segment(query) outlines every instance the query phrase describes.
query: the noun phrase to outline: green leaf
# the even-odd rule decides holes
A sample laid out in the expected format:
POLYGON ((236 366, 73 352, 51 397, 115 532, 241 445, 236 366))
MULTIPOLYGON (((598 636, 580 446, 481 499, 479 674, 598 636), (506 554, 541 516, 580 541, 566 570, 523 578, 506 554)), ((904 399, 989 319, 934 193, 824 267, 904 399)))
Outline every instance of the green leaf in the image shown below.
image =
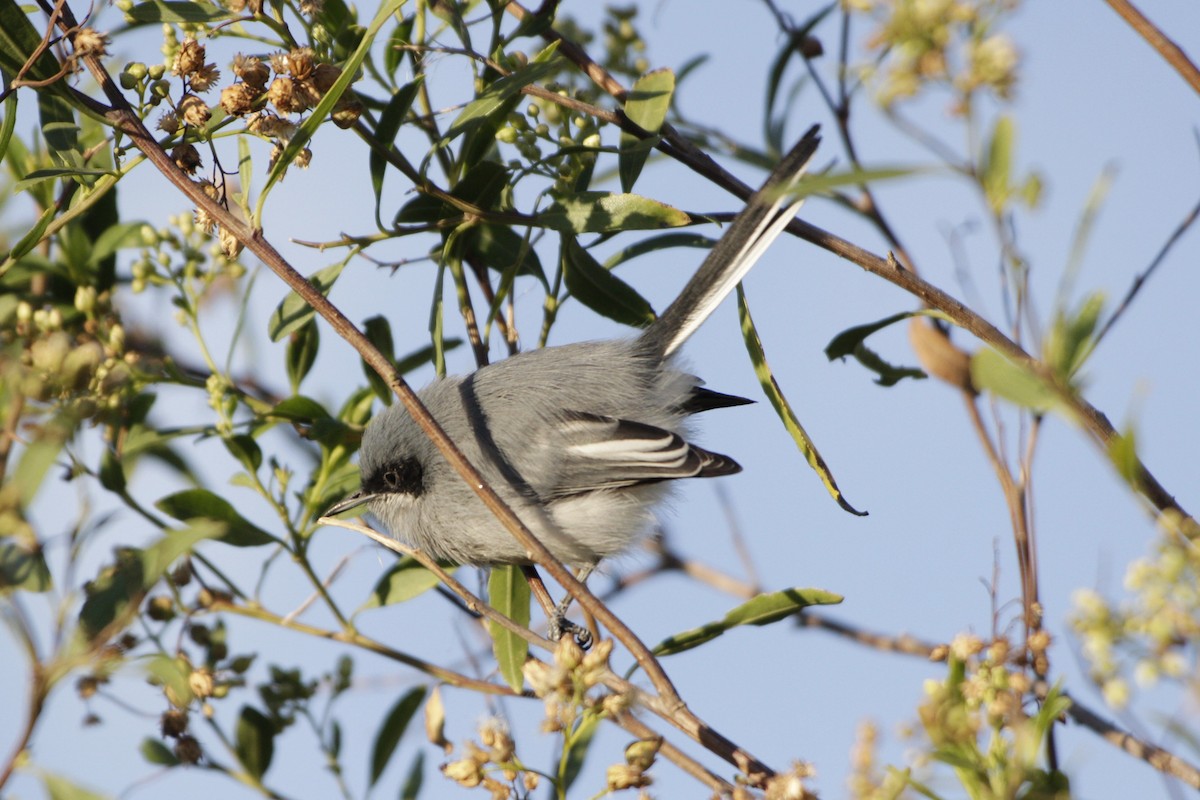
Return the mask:
POLYGON ((94 242, 88 257, 87 263, 89 267, 94 268, 121 249, 125 249, 141 245, 141 230, 144 224, 140 222, 131 222, 114 225, 106 228, 94 242))
POLYGON ((426 687, 420 686, 409 691, 396 702, 386 716, 376 735, 372 748, 369 786, 373 787, 383 774, 406 729, 424 700, 426 693, 426 687))
POLYGON ((692 223, 691 217, 683 211, 640 195, 587 191, 559 198, 537 217, 541 225, 565 233, 609 233, 633 230, 648 230, 683 226, 692 223))
POLYGON ((257 709, 247 705, 242 707, 236 730, 235 750, 240 762, 253 777, 260 780, 269 768, 273 757, 276 729, 270 719, 257 709))
MULTIPOLYGON (((313 318, 315 311, 296 292, 289 292, 272 314, 268 329, 271 341, 276 342, 299 328, 313 318)), ((352 256, 344 260, 321 269, 309 276, 308 280, 322 295, 326 296, 352 256)))
POLYGON ((191 703, 194 697, 189 681, 192 671, 191 665, 182 657, 172 657, 161 654, 156 654, 145 660, 144 666, 151 684, 163 687, 176 705, 182 709, 191 703))
POLYGON ((239 434, 225 437, 223 443, 230 454, 238 460, 248 473, 255 473, 262 464, 262 451, 253 437, 246 434, 239 434))
POLYGON ((23 507, 28 507, 33 500, 51 466, 55 464, 59 454, 72 432, 72 422, 64 416, 59 416, 42 426, 36 437, 24 450, 11 477, 11 483, 16 486, 19 503, 23 507))
POLYGON ((180 762, 171 750, 157 738, 145 737, 139 747, 139 751, 148 763, 170 767, 177 766, 180 762))
POLYGON ((816 605, 832 605, 842 602, 842 596, 824 590, 794 588, 759 595, 729 611, 722 620, 712 622, 667 638, 653 648, 656 655, 671 655, 694 648, 723 634, 732 628, 742 625, 763 626, 788 618, 808 607, 816 605))
POLYGON ((52 586, 52 578, 41 547, 30 549, 24 543, 14 540, 0 540, 0 595, 16 589, 38 593, 49 590, 52 586))
POLYGON ((637 257, 662 250, 679 247, 685 247, 703 249, 709 249, 715 244, 716 240, 699 234, 683 232, 670 232, 647 237, 615 253, 604 261, 604 267, 610 270, 637 257))
POLYGON ((320 420, 332 419, 330 413, 317 401, 302 395, 297 395, 280 402, 270 411, 270 416, 278 417, 295 422, 310 423, 320 420))
POLYGON ((1085 299, 1074 315, 1061 311, 1056 315, 1043 347, 1043 360, 1062 380, 1069 381, 1080 369, 1094 350, 1095 344, 1094 336, 1105 301, 1103 292, 1094 292, 1085 299))
MULTIPOLYGON (((0 65, 6 74, 5 83, 27 66, 29 59, 41 47, 42 33, 35 28, 20 5, 12 0, 6 0, 0 4, 0 65)), ((27 80, 46 81, 54 77, 60 70, 59 61, 55 58, 53 48, 45 48, 25 72, 24 76, 27 80)), ((38 90, 39 94, 46 90, 61 92, 65 90, 65 79, 50 84, 48 89, 38 90)))
POLYGON ((359 611, 405 602, 414 598, 437 585, 439 581, 438 577, 410 556, 405 556, 390 568, 377 582, 370 596, 359 611))
MULTIPOLYGON (((403 375, 432 361, 434 357, 434 345, 428 345, 417 349, 406 355, 397 361, 397 370, 403 375)), ((463 345, 463 340, 459 338, 450 338, 442 340, 443 352, 449 352, 463 345)))
POLYGON ((506 226, 493 224, 478 224, 471 227, 466 233, 463 244, 468 251, 477 253, 487 266, 501 272, 534 276, 545 286, 549 286, 536 252, 525 237, 506 226))
MULTIPOLYGON (((388 101, 380 115, 374 131, 374 138, 385 147, 392 146, 400 128, 415 98, 424 76, 418 76, 415 80, 398 89, 388 101)), ((375 198, 377 226, 383 228, 380 214, 380 207, 382 188, 388 163, 386 157, 373 147, 369 154, 369 171, 375 198)))
MULTIPOLYGON (((530 587, 520 568, 512 565, 494 566, 489 577, 488 594, 489 602, 494 609, 523 626, 528 626, 530 619, 530 587)), ((516 634, 494 623, 488 623, 493 642, 493 648, 501 674, 512 689, 517 692, 522 691, 524 683, 523 666, 528 654, 528 642, 516 634)))
POLYGON ((516 100, 524 87, 549 78, 559 71, 561 65, 554 57, 559 43, 554 42, 536 55, 528 64, 495 81, 461 111, 441 140, 440 145, 444 146, 469 129, 479 124, 493 114, 504 110, 507 105, 516 100))
POLYGON ((311 369, 318 354, 320 343, 319 330, 315 319, 312 319, 290 334, 285 359, 290 388, 293 394, 298 393, 300 385, 311 369))
POLYGON ((242 517, 230 503, 207 489, 197 488, 180 491, 161 499, 154 505, 160 510, 182 521, 209 520, 223 524, 224 532, 217 540, 237 547, 248 547, 276 543, 276 538, 242 517))
MULTIPOLYGON (((364 334, 388 361, 394 363, 394 341, 389 321, 381 315, 377 315, 366 320, 363 326, 364 334)), ((386 405, 391 405, 394 400, 394 395, 386 382, 365 360, 361 360, 362 368, 375 395, 386 405)))
POLYGON ((86 597, 79 613, 80 632, 90 643, 122 628, 136 613, 137 606, 148 590, 161 579, 172 563, 201 541, 224 532, 223 526, 209 522, 194 522, 184 529, 172 530, 145 549, 125 548, 118 551, 115 563, 103 569, 97 577, 85 587, 86 597))
POLYGON ((491 210, 498 207, 503 193, 508 184, 510 173, 504 165, 492 160, 481 160, 473 165, 453 189, 453 196, 484 210, 491 210))
POLYGON ((613 320, 633 326, 644 327, 655 319, 655 314, 649 303, 631 287, 602 266, 571 235, 563 235, 562 240, 562 252, 564 279, 570 293, 587 307, 613 320))
POLYGON ((411 765, 403 785, 400 796, 402 800, 417 800, 423 781, 424 751, 418 751, 411 765))
POLYGON ((1025 365, 1015 363, 992 348, 983 348, 972 355, 970 365, 972 384, 982 390, 987 390, 1019 406, 1041 413, 1055 409, 1061 405, 1061 401, 1055 389, 1025 365))
POLYGON ((123 495, 126 490, 126 478, 123 465, 113 449, 109 447, 105 447, 102 454, 98 475, 99 481, 102 487, 118 495, 123 495))
MULTIPOLYGON (((3 120, 0 124, 0 164, 5 161, 15 128, 18 105, 18 92, 10 92, 4 100, 3 120)), ((2 46, 2 40, 0 40, 0 46, 2 46)))
POLYGON ((1131 426, 1113 438, 1108 447, 1109 456, 1119 475, 1132 486, 1137 487, 1141 477, 1141 464, 1137 454, 1137 438, 1135 428, 1131 426))
POLYGON ((764 349, 753 322, 743 290, 739 284, 737 291, 739 314, 744 341, 760 384, 782 422, 810 466, 814 470, 838 505, 848 512, 857 516, 866 516, 867 512, 860 512, 848 503, 841 493, 831 472, 811 439, 806 432, 775 379, 766 358, 764 349))
MULTIPOLYGON (((635 81, 628 94, 625 104, 625 115, 634 123, 652 135, 658 134, 670 108, 675 87, 675 75, 670 69, 659 69, 645 74, 635 81)), ((631 192, 650 152, 644 148, 632 148, 643 140, 637 136, 622 131, 620 138, 621 146, 618 167, 621 187, 624 192, 631 192)))
POLYGON ((207 23, 231 17, 229 10, 204 2, 177 2, 169 0, 139 0, 127 13, 134 22, 139 24, 162 23, 207 23))
POLYGON ((13 193, 18 193, 43 182, 64 177, 99 177, 111 174, 108 170, 85 168, 65 167, 63 168, 46 168, 35 170, 13 185, 12 189, 13 193))
POLYGON ((981 172, 982 186, 989 203, 994 210, 1000 210, 1006 205, 1011 193, 1012 177, 1012 162, 1015 134, 1015 124, 1009 115, 1001 115, 996 121, 983 160, 981 172))
MULTIPOLYGON (((396 73, 406 52, 399 46, 408 44, 411 39, 414 18, 410 16, 399 22, 389 38, 383 57, 384 66, 386 74, 394 79, 396 73)), ((424 78, 422 74, 418 79, 424 78)))
POLYGON ((49 800, 107 800, 108 796, 91 791, 76 784, 64 777, 50 773, 43 773, 42 778, 49 800))
POLYGON ((559 780, 564 796, 568 796, 568 791, 578 777, 581 772, 595 734, 602 718, 599 714, 587 714, 577 728, 571 732, 567 746, 567 751, 560 767, 559 780))

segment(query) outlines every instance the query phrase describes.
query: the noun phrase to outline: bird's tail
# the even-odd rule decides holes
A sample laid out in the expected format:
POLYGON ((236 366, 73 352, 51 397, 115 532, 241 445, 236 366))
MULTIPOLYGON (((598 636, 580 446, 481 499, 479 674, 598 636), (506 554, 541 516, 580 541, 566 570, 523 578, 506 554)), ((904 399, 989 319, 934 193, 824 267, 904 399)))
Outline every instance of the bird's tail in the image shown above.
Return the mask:
POLYGON ((681 293, 655 322, 644 331, 641 338, 654 346, 663 358, 671 355, 687 340, 743 278, 796 214, 803 202, 803 198, 792 200, 787 207, 782 207, 804 173, 819 143, 819 126, 814 125, 779 163, 720 238, 681 293))

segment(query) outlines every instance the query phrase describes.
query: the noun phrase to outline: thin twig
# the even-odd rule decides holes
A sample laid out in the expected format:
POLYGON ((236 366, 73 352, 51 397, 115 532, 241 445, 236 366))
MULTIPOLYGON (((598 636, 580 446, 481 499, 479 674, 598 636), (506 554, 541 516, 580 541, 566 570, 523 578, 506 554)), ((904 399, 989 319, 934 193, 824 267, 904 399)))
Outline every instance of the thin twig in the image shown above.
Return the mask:
MULTIPOLYGON (((1071 411, 1073 415, 1106 453, 1119 435, 1106 416, 1059 379, 1050 368, 1028 353, 993 325, 943 290, 921 279, 911 270, 893 268, 887 260, 816 226, 797 218, 788 223, 787 231, 838 256, 899 287, 929 307, 942 311, 958 325, 1017 364, 1031 370, 1071 411)), ((670 124, 663 124, 656 147, 681 163, 743 200, 749 197, 751 189, 684 138, 670 124)), ((545 39, 560 43, 559 52, 572 61, 599 86, 622 103, 628 91, 579 47, 549 27, 540 32, 545 39)), ((1200 530, 1193 518, 1159 482, 1139 459, 1134 470, 1134 486, 1160 512, 1175 511, 1200 530)), ((530 18, 530 12, 517 2, 509 2, 505 9, 520 21, 530 18)), ((622 130, 644 137, 649 135, 625 119, 623 113, 620 117, 622 130)))
MULTIPOLYGON (((1179 757, 1120 728, 1083 704, 1069 693, 1060 690, 1060 695, 1071 701, 1065 713, 1076 723, 1100 735, 1103 740, 1144 761, 1161 772, 1176 778, 1194 788, 1200 789, 1200 768, 1179 757)), ((897 637, 876 633, 811 612, 806 611, 796 617, 800 625, 825 630, 864 645, 888 652, 895 652, 930 659, 948 652, 948 648, 906 635, 897 637)), ((1043 701, 1051 686, 1042 680, 1035 685, 1034 694, 1043 701)))
POLYGON ((1194 91, 1200 94, 1200 71, 1181 48, 1143 15, 1134 5, 1126 0, 1104 0, 1119 15, 1166 60, 1169 65, 1178 72, 1194 91))
POLYGON ((1094 347, 1100 343, 1118 320, 1128 309, 1134 299, 1157 268, 1164 262, 1167 255, 1175 245, 1200 216, 1200 201, 1189 212, 1168 238, 1147 268, 1136 276, 1129 290, 1113 313, 1101 328, 1095 339, 1094 347))

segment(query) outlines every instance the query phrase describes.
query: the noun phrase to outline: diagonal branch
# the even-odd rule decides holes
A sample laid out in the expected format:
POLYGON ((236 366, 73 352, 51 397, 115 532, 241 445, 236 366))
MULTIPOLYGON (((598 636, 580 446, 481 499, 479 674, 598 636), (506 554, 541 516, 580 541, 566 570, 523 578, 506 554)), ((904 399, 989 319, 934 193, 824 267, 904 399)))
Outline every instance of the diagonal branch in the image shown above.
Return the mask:
MULTIPOLYGON (((954 297, 894 262, 874 254, 838 236, 797 218, 792 220, 785 230, 832 253, 897 286, 930 307, 942 311, 958 325, 1017 364, 1030 370, 1054 392, 1104 452, 1108 453, 1119 435, 1106 416, 1063 382, 1043 363, 1032 356, 993 325, 954 297)), ((752 189, 697 148, 668 124, 663 124, 657 148, 699 174, 743 200, 750 196, 752 189)), ((624 101, 628 91, 578 46, 548 26, 540 32, 544 39, 560 43, 559 50, 599 86, 619 101, 624 101)), ((1135 487, 1159 513, 1171 511, 1183 516, 1187 527, 1200 531, 1198 524, 1139 459, 1133 471, 1135 487)), ((505 9, 520 21, 531 19, 531 12, 518 2, 509 2, 505 9)), ((619 115, 621 129, 643 138, 650 136, 622 115, 619 115)))

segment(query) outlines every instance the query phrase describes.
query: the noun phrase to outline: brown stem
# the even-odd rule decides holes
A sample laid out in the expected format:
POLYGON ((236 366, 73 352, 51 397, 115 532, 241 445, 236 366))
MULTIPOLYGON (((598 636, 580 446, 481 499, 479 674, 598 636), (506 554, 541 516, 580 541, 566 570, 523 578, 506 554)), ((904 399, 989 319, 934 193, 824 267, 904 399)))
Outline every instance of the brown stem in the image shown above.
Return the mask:
POLYGON ((1188 57, 1184 51, 1151 22, 1129 0, 1105 0, 1112 9, 1159 53, 1168 64, 1178 72, 1194 91, 1200 94, 1200 70, 1188 57))
MULTIPOLYGON (((717 796, 728 796, 732 794, 735 787, 727 781, 710 771, 666 740, 663 740, 659 749, 659 753, 692 777, 709 788, 717 796)), ((615 723, 639 739, 650 739, 658 734, 630 713, 623 713, 614 719, 615 723)))
MULTIPOLYGON (((1059 379, 1046 365, 1031 356, 993 325, 952 296, 920 278, 910 270, 896 267, 894 263, 801 219, 793 219, 785 230, 828 251, 895 285, 918 299, 922 304, 943 312, 958 325, 1017 364, 1030 370, 1053 391, 1106 453, 1117 439, 1117 433, 1107 417, 1059 379)), ((679 134, 671 125, 664 124, 660 132, 662 139, 655 147, 743 200, 750 196, 752 189, 723 168, 679 134)), ((599 86, 618 100, 623 101, 627 91, 580 48, 548 27, 540 34, 548 40, 560 42, 559 52, 572 61, 599 86)), ((1135 465, 1134 487, 1160 512, 1174 511, 1186 518, 1189 527, 1197 526, 1195 520, 1157 480, 1139 459, 1135 465)), ((522 21, 531 13, 519 3, 511 1, 506 7, 509 13, 522 21)), ((622 114, 621 129, 644 137, 649 135, 625 121, 622 114)))

